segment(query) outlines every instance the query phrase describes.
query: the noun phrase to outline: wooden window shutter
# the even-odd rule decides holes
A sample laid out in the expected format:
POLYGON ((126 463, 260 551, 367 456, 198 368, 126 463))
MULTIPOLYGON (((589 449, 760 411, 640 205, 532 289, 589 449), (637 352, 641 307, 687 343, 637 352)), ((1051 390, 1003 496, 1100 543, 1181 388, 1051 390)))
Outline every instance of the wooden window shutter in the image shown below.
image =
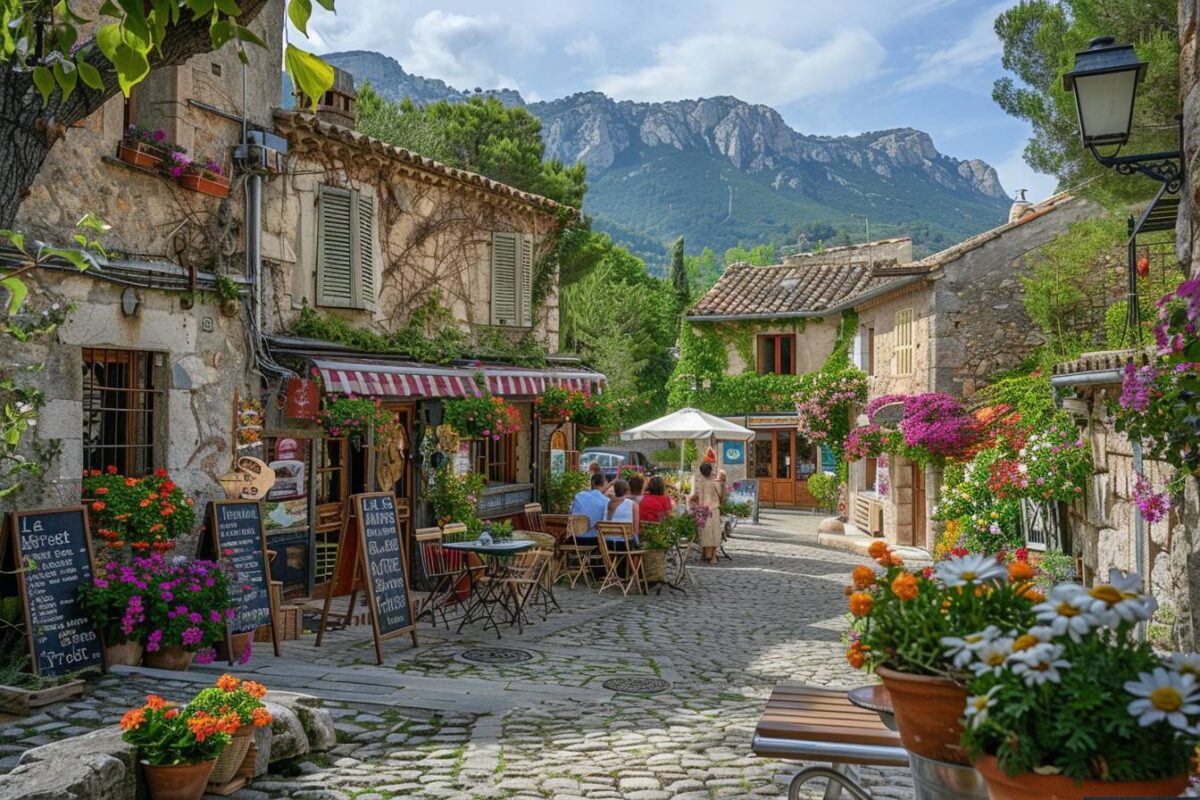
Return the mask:
POLYGON ((373 199, 356 191, 353 196, 356 201, 354 218, 356 229, 354 238, 356 267, 355 271, 357 279, 356 284, 359 294, 356 300, 357 307, 373 311, 376 305, 375 268, 373 257, 373 247, 375 236, 375 220, 373 199))
POLYGON ((907 375, 912 373, 914 344, 913 337, 913 310, 909 308, 898 311, 895 315, 895 335, 894 375, 907 375))
POLYGON ((519 274, 519 291, 518 296, 520 325, 524 327, 533 327, 532 291, 534 252, 534 239, 532 235, 522 235, 521 240, 521 256, 519 274))
POLYGON ((491 271, 491 324, 502 326, 514 326, 518 324, 519 263, 523 247, 520 234, 504 232, 493 232, 491 271))
POLYGON ((317 257, 317 273, 316 304, 321 306, 347 308, 355 308, 354 246, 352 238, 353 194, 347 190, 321 185, 318 192, 317 257))

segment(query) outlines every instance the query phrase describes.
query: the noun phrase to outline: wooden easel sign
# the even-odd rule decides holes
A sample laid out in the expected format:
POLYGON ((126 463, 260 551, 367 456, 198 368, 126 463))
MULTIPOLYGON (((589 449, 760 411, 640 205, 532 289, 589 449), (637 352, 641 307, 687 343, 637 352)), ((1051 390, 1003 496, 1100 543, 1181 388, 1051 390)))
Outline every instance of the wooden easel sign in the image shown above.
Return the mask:
POLYGON ((334 571, 335 580, 325 598, 317 645, 321 644, 329 616, 333 597, 339 593, 339 578, 345 570, 352 571, 350 606, 351 613, 359 587, 365 592, 372 625, 378 665, 383 663, 382 641, 404 635, 411 635, 414 647, 419 645, 407 576, 405 549, 394 495, 386 492, 354 494, 350 499, 351 511, 344 526, 334 571))
POLYGON ((79 606, 76 594, 80 586, 93 580, 93 563, 86 507, 79 506, 12 513, 0 531, 0 567, 9 574, 15 574, 18 594, 23 608, 24 626, 30 649, 32 672, 37 675, 56 676, 92 667, 105 668, 102 636, 79 606))
POLYGON ((243 588, 234 616, 226 625, 226 643, 231 665, 233 661, 232 633, 252 632, 262 625, 270 625, 275 657, 280 656, 280 640, 274 596, 270 590, 270 573, 265 536, 262 525, 260 503, 255 500, 234 500, 211 500, 206 514, 207 534, 200 539, 198 556, 216 561, 227 560, 237 573, 236 580, 243 588))

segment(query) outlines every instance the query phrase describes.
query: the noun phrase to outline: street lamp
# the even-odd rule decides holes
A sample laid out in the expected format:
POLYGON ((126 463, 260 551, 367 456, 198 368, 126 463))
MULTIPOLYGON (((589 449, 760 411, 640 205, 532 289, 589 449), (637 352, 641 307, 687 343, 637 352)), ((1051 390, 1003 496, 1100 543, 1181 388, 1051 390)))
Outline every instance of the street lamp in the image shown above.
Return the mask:
POLYGON ((1147 64, 1140 61, 1131 45, 1117 45, 1113 37, 1098 37, 1091 40, 1089 49, 1076 54, 1074 70, 1063 75, 1064 88, 1075 95, 1082 143, 1102 165, 1125 175, 1140 173, 1166 184, 1170 193, 1178 192, 1182 182, 1182 150, 1130 156, 1104 155, 1097 150, 1097 146, 1122 146, 1129 140, 1138 83, 1144 80, 1147 64))

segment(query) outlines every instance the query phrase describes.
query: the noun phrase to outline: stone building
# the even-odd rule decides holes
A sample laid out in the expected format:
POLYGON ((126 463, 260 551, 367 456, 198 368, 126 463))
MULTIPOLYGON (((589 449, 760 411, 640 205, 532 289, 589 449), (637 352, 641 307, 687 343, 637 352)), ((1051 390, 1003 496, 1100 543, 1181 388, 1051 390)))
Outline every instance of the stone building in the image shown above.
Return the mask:
POLYGON ((758 481, 759 499, 765 505, 816 507, 819 503, 807 487, 808 477, 818 471, 832 471, 836 466, 831 452, 798 436, 792 395, 795 389, 785 377, 820 371, 844 332, 846 314, 856 303, 886 290, 897 280, 887 272, 912 259, 911 239, 899 238, 791 256, 773 266, 731 265, 716 284, 692 306, 686 317, 690 337, 715 343, 713 358, 697 374, 680 378, 696 382, 695 405, 712 410, 714 398, 706 396, 705 383, 714 383, 725 391, 768 375, 782 376, 772 390, 756 394, 746 408, 720 408, 721 414, 756 431, 756 437, 745 449, 720 447, 725 468, 731 481, 749 478, 758 481))
POLYGON ((343 73, 314 113, 280 110, 284 1, 273 0, 250 26, 270 47, 252 51, 244 69, 233 46, 155 71, 128 99, 115 98, 57 143, 19 212, 18 227, 51 244, 70 245, 75 222, 91 211, 111 224, 98 266, 81 273, 58 266, 39 271, 44 297, 72 308, 55 335, 19 351, 18 362, 47 365, 35 380, 48 399, 36 435, 62 444, 43 486, 20 502, 25 507, 78 503, 82 469, 112 466, 133 475, 163 466, 199 505, 221 492, 217 479, 234 461, 234 397, 261 404, 265 427, 237 450, 275 465, 288 478, 263 506, 271 538, 286 555, 276 561, 288 583, 313 585, 319 553, 328 556, 349 493, 391 488, 419 520, 422 503, 421 445, 425 430, 438 423, 445 398, 477 394, 479 381, 521 409, 522 433, 472 445, 468 458, 490 477, 486 514, 508 514, 532 499, 548 444, 532 417, 532 400, 550 383, 597 390, 603 379, 568 356, 551 356, 545 368, 522 368, 504 356, 520 347, 554 353, 558 344, 557 270, 548 255, 560 226, 577 212, 540 197, 355 133, 353 81, 343 73), (327 393, 373 397, 396 415, 402 431, 386 481, 377 470, 382 455, 372 443, 329 438, 309 414, 290 416, 288 388, 316 376, 327 393), (438 325, 457 329, 472 345, 451 363, 425 364, 404 356, 361 352, 346 342, 296 337, 291 331, 303 312, 386 337, 404 328, 417 311, 433 336, 438 325), (165 170, 138 166, 116 156, 131 124, 155 130, 199 160, 211 160, 232 176, 226 198, 190 190, 165 170))
MULTIPOLYGON (((994 374, 1017 366, 1043 339, 1025 311, 1019 278, 1037 249, 1065 233, 1070 225, 1097 212, 1091 202, 1063 193, 1036 204, 1017 203, 1007 223, 921 260, 876 269, 878 279, 886 282, 884 290, 854 302, 859 328, 854 346, 855 362, 868 376, 868 401, 890 394, 941 392, 968 400, 994 374)), ((896 544, 932 550, 935 539, 929 520, 940 486, 940 473, 899 457, 852 462, 848 471, 849 512, 853 526, 896 544)))

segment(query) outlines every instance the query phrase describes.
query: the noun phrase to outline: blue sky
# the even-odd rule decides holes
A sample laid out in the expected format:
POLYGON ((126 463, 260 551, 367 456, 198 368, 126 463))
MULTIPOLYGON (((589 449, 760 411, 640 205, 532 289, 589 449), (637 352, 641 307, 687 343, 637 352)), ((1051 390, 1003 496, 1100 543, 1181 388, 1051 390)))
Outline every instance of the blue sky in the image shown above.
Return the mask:
POLYGON ((1017 0, 706 0, 508 0, 502 4, 485 0, 339 0, 337 16, 316 11, 310 29, 317 51, 370 49, 395 57, 409 72, 442 79, 460 89, 515 87, 529 100, 546 100, 597 88, 618 99, 657 101, 729 94, 775 107, 793 128, 804 133, 835 135, 906 126, 930 132, 939 151, 958 158, 982 158, 997 169, 1005 190, 1028 189, 1031 200, 1051 195, 1055 180, 1028 169, 1020 155, 1029 135, 1028 125, 1003 113, 990 98, 992 82, 1002 74, 999 43, 993 31, 994 17, 1017 0))

